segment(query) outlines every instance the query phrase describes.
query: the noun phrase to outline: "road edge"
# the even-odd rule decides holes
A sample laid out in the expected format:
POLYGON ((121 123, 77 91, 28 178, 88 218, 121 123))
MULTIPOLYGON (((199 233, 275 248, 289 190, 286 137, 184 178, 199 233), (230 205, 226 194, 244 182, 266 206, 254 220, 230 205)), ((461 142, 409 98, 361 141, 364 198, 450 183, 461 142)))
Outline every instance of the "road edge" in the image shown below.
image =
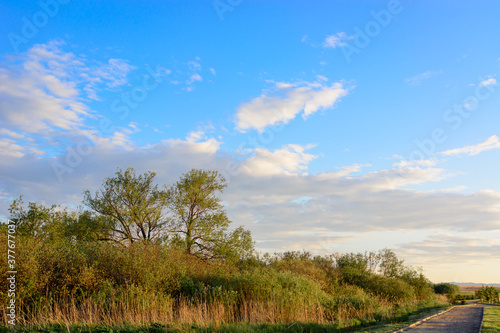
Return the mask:
MULTIPOLYGON (((397 330, 391 333, 398 333, 406 331, 409 329, 413 328, 433 318, 441 315, 455 308, 457 306, 452 306, 452 307, 448 309, 433 315, 425 318, 407 326, 403 328, 397 330)), ((483 311, 483 319, 484 317, 484 309, 483 311)))
POLYGON ((484 319, 485 309, 484 305, 482 308, 483 311, 482 312, 481 325, 480 323, 479 333, 483 332, 482 331, 482 327, 484 319))

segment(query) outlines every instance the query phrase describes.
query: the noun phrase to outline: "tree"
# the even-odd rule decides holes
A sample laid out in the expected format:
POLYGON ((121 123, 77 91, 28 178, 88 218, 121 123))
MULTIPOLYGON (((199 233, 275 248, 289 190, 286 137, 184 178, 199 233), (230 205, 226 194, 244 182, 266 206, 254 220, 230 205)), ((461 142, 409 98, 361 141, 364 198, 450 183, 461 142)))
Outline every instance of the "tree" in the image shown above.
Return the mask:
POLYGON ((106 178, 101 189, 99 189, 93 197, 88 189, 84 194, 84 204, 89 207, 105 219, 109 230, 106 239, 115 241, 125 245, 128 245, 136 241, 149 242, 162 239, 165 234, 168 220, 166 209, 166 192, 158 189, 158 186, 153 184, 155 173, 149 171, 137 177, 133 168, 129 168, 125 171, 118 169, 114 178, 106 178))
POLYGON ((178 182, 168 188, 168 205, 172 213, 171 230, 177 234, 177 241, 183 246, 186 253, 206 258, 242 258, 253 252, 253 243, 249 231, 240 227, 228 233, 230 222, 219 196, 227 185, 225 179, 216 171, 209 171, 193 169, 184 175, 178 182))
POLYGON ((380 263, 379 268, 383 276, 395 278, 400 277, 404 274, 405 269, 404 264, 404 260, 398 258, 392 250, 388 249, 384 249, 379 252, 380 258, 380 263))
POLYGON ((54 204, 49 207, 30 201, 25 208, 22 196, 13 201, 9 209, 10 215, 10 219, 16 226, 16 232, 20 235, 34 238, 43 241, 57 241, 61 240, 82 241, 100 240, 105 239, 109 229, 109 220, 104 216, 96 216, 89 211, 73 212, 62 209, 54 204))
POLYGON ((65 229, 65 224, 70 223, 76 219, 78 215, 69 213, 55 205, 49 207, 33 202, 29 202, 26 208, 21 196, 13 201, 9 208, 10 215, 10 220, 14 222, 18 235, 27 236, 35 238, 39 240, 44 240, 55 239, 64 237, 65 229))
POLYGON ((347 253, 343 254, 336 254, 336 265, 342 272, 347 271, 351 271, 356 272, 360 274, 364 274, 368 273, 368 259, 361 253, 347 253))
POLYGON ((434 285, 434 292, 437 294, 445 295, 451 292, 451 293, 455 294, 459 292, 459 288, 457 285, 450 283, 440 283, 434 285))

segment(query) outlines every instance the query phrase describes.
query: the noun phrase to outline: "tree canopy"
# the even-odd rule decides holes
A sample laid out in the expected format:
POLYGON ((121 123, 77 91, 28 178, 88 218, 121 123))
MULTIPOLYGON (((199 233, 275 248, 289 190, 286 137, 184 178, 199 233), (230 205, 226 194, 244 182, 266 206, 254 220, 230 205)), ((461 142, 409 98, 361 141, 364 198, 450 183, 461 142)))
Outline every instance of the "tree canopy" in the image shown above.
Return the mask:
POLYGON ((183 175, 175 184, 161 188, 154 184, 155 173, 150 171, 138 176, 133 168, 129 168, 124 171, 118 169, 114 178, 106 178, 101 188, 93 196, 88 189, 84 194, 84 204, 92 210, 94 215, 87 216, 87 221, 100 221, 98 225, 108 230, 103 239, 126 245, 139 241, 144 242, 166 242, 183 248, 186 253, 207 259, 216 258, 243 258, 253 252, 253 244, 249 230, 239 227, 231 231, 229 229, 231 223, 224 208, 220 195, 227 185, 225 179, 216 171, 193 169, 183 175))
POLYGON ((251 252, 253 248, 250 232, 240 227, 232 232, 228 232, 230 222, 219 195, 227 185, 225 179, 216 171, 193 169, 181 177, 182 178, 168 189, 168 205, 172 213, 171 228, 177 235, 177 239, 184 247, 186 253, 198 255, 206 258, 236 256, 241 257, 251 252))
POLYGON ((154 172, 149 171, 142 175, 137 176, 133 167, 123 171, 119 168, 114 178, 106 178, 101 188, 92 196, 88 189, 84 194, 84 203, 95 212, 107 218, 109 223, 108 239, 119 242, 130 244, 138 240, 147 242, 161 238, 166 233, 168 220, 166 209, 166 192, 160 189, 153 182, 155 176, 154 172))

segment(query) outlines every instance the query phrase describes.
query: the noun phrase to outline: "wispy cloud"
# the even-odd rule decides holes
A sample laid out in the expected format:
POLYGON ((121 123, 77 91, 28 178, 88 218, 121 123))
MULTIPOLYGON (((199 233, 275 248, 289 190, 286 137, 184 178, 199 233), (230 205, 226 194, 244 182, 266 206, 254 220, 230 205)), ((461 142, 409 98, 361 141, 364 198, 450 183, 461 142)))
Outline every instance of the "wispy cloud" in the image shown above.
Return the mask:
POLYGON ((322 45, 323 47, 328 48, 334 48, 341 47, 346 45, 346 41, 350 40, 354 38, 354 36, 350 36, 348 35, 344 32, 340 32, 335 34, 327 36, 324 41, 322 45))
POLYGON ((327 109, 332 108, 337 101, 342 97, 346 95, 348 91, 341 83, 335 83, 331 85, 326 85, 323 83, 315 83, 303 82, 298 84, 290 83, 278 82, 270 93, 264 93, 260 96, 240 105, 237 109, 236 120, 236 126, 238 130, 243 131, 250 129, 254 129, 261 131, 268 126, 272 125, 285 124, 292 120, 301 112, 304 119, 321 109, 327 109))
POLYGON ((413 160, 411 161, 402 159, 399 161, 394 163, 393 166, 397 167, 401 167, 420 166, 427 167, 431 166, 435 166, 438 162, 439 161, 435 158, 429 158, 431 159, 419 160, 413 160))
POLYGON ((122 59, 111 59, 105 64, 95 62, 89 63, 85 58, 63 50, 64 43, 59 41, 53 41, 46 44, 36 45, 20 56, 21 65, 0 69, 0 98, 3 102, 1 105, 0 120, 3 125, 21 132, 46 135, 59 130, 65 131, 81 129, 86 119, 95 116, 87 104, 88 99, 98 99, 96 90, 104 87, 113 88, 126 83, 129 72, 135 68, 122 59))
MULTIPOLYGON (((201 58, 197 57, 196 56, 195 60, 187 62, 188 68, 187 75, 188 73, 189 77, 186 81, 185 79, 186 86, 183 90, 190 92, 194 91, 195 89, 194 83, 203 81, 203 77, 199 74, 202 71, 201 58)), ((212 69, 208 69, 214 76, 216 71, 212 71, 212 69)))
POLYGON ((201 76, 197 73, 193 74, 192 74, 188 80, 187 79, 186 84, 190 85, 191 84, 198 81, 202 81, 203 80, 201 76))
POLYGON ((471 156, 476 155, 482 152, 494 149, 500 149, 500 137, 497 135, 493 135, 485 141, 481 143, 460 148, 453 149, 441 152, 440 154, 448 156, 460 156, 464 155, 471 156))
POLYGON ((24 63, 20 66, 7 69, 0 69, 0 98, 3 102, 1 105, 0 122, 11 129, 36 134, 43 134, 52 131, 54 127, 63 130, 71 130, 81 126, 84 118, 91 116, 91 110, 83 103, 81 93, 75 82, 75 78, 70 71, 76 66, 81 66, 81 62, 74 54, 62 52, 58 44, 52 43, 47 45, 36 45, 26 53, 24 63))
POLYGON ((497 262, 500 260, 497 254, 500 249, 500 240, 497 238, 473 235, 461 235, 451 234, 442 231, 436 234, 431 235, 425 240, 403 244, 400 247, 408 257, 412 259, 417 256, 419 261, 424 258, 426 265, 443 265, 443 263, 454 264, 467 264, 492 261, 497 262))
POLYGON ((412 77, 404 78, 404 82, 411 86, 418 86, 422 84, 425 81, 429 79, 438 75, 443 74, 442 70, 438 71, 427 71, 423 73, 421 73, 412 77))

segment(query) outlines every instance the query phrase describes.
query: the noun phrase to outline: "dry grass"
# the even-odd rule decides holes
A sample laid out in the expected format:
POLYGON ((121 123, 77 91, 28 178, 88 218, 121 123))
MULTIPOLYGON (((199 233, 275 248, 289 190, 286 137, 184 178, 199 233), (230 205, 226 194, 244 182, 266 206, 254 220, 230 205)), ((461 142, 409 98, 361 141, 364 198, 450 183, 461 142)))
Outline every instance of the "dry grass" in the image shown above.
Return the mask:
MULTIPOLYGON (((41 326, 50 324, 69 325, 97 325, 101 324, 110 325, 123 324, 141 326, 152 323, 167 324, 172 323, 195 324, 200 326, 239 322, 268 323, 295 322, 294 321, 323 323, 327 320, 320 304, 281 304, 270 301, 263 302, 243 301, 238 305, 215 301, 210 303, 205 301, 194 302, 187 299, 182 299, 175 301, 169 298, 154 300, 128 299, 111 301, 104 306, 90 298, 79 302, 69 299, 34 305, 29 307, 21 305, 18 309, 18 324, 25 326, 30 325, 41 326)), ((3 326, 8 322, 5 311, 2 316, 3 326)))
MULTIPOLYGON (((18 324, 22 326, 34 326, 41 327, 55 324, 63 326, 80 325, 86 326, 107 325, 122 325, 143 326, 153 323, 164 324, 193 324, 203 327, 242 322, 255 324, 264 323, 285 323, 296 322, 321 324, 335 322, 340 322, 354 318, 373 318, 376 313, 390 316, 392 307, 386 303, 380 308, 355 309, 348 305, 340 306, 335 313, 326 313, 319 301, 307 301, 300 303, 285 303, 277 301, 263 301, 243 300, 236 304, 218 301, 211 302, 182 299, 176 300, 161 296, 156 298, 146 299, 139 297, 128 297, 110 301, 104 304, 91 298, 78 302, 74 299, 65 299, 28 306, 22 304, 18 309, 18 324)), ((5 325, 8 321, 4 310, 1 324, 5 325)))

